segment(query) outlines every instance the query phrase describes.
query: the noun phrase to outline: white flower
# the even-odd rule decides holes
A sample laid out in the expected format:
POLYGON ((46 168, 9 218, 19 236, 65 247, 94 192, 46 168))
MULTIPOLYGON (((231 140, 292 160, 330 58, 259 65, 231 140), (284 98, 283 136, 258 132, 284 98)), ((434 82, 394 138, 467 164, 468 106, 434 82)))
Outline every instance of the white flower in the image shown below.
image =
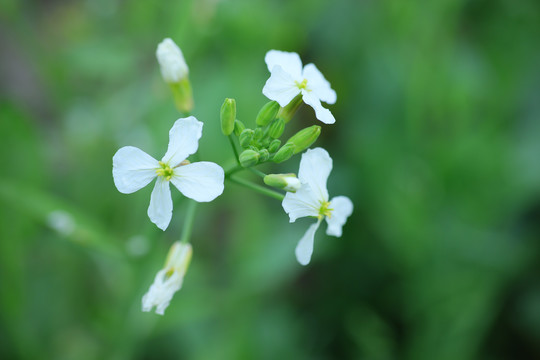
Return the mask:
POLYGON ((138 148, 130 146, 123 147, 117 151, 113 158, 113 176, 115 185, 120 192, 127 194, 132 193, 144 187, 157 177, 156 183, 152 192, 148 213, 149 218, 163 231, 167 228, 171 220, 173 203, 171 198, 169 181, 185 196, 199 202, 208 202, 213 200, 223 192, 224 186, 224 170, 218 165, 211 162, 201 162, 191 163, 185 159, 197 151, 199 139, 202 135, 203 123, 198 121, 195 117, 191 117, 178 119, 169 132, 169 143, 167 151, 162 160, 158 161, 138 148))
POLYGON ((331 124, 335 122, 335 118, 328 109, 326 109, 321 105, 321 101, 331 104, 335 104, 337 97, 335 91, 331 88, 329 83, 319 71, 314 64, 308 64, 302 68, 302 63, 298 54, 293 52, 286 52, 274 50, 269 50, 265 57, 265 61, 271 74, 263 89, 263 94, 270 99, 278 102, 282 108, 290 103, 292 99, 301 94, 304 102, 312 107, 315 111, 317 119, 327 124, 331 124))
POLYGON ((190 244, 183 244, 179 242, 175 242, 169 251, 165 267, 158 272, 153 283, 146 294, 142 297, 142 311, 149 312, 155 305, 157 314, 163 315, 165 310, 168 306, 175 292, 181 289, 184 277, 190 262, 192 254, 192 248, 190 244))
POLYGON ((158 45, 156 53, 157 59, 159 63, 163 79, 169 83, 177 83, 188 75, 188 68, 181 50, 174 42, 171 38, 166 38, 158 45))
POLYGON ((310 261, 313 250, 314 235, 324 217, 328 225, 326 234, 341 238, 343 226, 353 210, 353 205, 350 199, 344 196, 339 196, 329 199, 326 183, 332 167, 332 160, 326 150, 318 148, 308 150, 302 155, 298 177, 302 184, 301 188, 294 193, 288 192, 282 203, 283 208, 290 218, 290 222, 294 222, 297 218, 310 216, 317 218, 317 222, 311 225, 297 245, 295 252, 298 262, 303 265, 307 265, 310 261))

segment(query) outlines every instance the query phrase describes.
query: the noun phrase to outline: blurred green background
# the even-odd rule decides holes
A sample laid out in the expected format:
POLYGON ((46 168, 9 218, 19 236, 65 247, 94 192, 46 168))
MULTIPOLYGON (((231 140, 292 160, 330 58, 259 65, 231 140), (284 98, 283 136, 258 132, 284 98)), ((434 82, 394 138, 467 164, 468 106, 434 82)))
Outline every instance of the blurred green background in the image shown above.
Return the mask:
MULTIPOLYGON (((540 359, 540 3, 535 0, 410 1, 396 0, 368 0, 122 1, 118 0, 48 1, 2 0, 0 8, 0 359, 410 359, 415 360, 540 359), (314 62, 338 92, 338 102, 330 108, 338 122, 325 126, 315 146, 325 146, 335 161, 329 181, 330 195, 349 195, 356 207, 340 239, 317 233, 313 261, 307 268, 296 264, 293 248, 311 221, 305 219, 291 225, 279 202, 228 184, 222 197, 198 208, 193 237, 194 257, 181 291, 177 293, 163 317, 140 311, 140 301, 162 264, 170 244, 179 238, 186 203, 174 188, 175 210, 170 228, 162 233, 146 216, 151 186, 128 196, 117 192, 111 177, 112 156, 120 146, 134 145, 159 158, 165 152, 169 128, 179 116, 155 60, 155 47, 165 36, 176 40, 188 61, 196 106, 193 114, 206 124, 199 151, 202 159, 230 165, 231 152, 219 129, 219 110, 224 97, 237 98, 238 117, 249 125, 266 100, 260 91, 269 75, 263 57, 269 48, 298 52, 305 63, 314 62)), ((316 121, 312 108, 302 107, 291 128, 310 126, 316 121)), ((265 167, 265 171, 297 172, 299 156, 281 166, 265 167)))

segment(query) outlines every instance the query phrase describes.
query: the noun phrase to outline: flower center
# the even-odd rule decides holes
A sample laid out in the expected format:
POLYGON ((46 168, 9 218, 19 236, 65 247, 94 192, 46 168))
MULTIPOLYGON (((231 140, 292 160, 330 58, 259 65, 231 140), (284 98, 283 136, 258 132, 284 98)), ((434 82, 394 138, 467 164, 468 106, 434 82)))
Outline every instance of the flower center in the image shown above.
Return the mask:
POLYGON ((171 268, 167 269, 166 274, 165 272, 166 279, 168 279, 173 275, 175 270, 174 267, 169 267, 171 268))
POLYGON ((167 164, 161 161, 159 161, 159 165, 162 167, 158 169, 156 169, 156 173, 158 176, 162 176, 168 181, 170 180, 174 173, 170 166, 167 164))
POLYGON ((307 84, 308 80, 306 79, 304 79, 301 83, 297 81, 295 81, 296 86, 300 89, 306 89, 307 91, 307 84))
POLYGON ((332 212, 335 209, 329 208, 330 204, 330 202, 326 201, 322 201, 319 209, 319 213, 318 218, 321 219, 325 216, 329 218, 331 218, 332 212))

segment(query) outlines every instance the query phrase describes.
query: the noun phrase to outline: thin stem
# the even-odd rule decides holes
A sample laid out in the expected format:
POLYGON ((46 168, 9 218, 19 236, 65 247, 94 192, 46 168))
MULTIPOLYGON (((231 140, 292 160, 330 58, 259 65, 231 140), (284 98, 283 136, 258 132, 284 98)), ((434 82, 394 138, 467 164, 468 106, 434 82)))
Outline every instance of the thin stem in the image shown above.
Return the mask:
POLYGON ((242 170, 245 170, 245 168, 240 165, 237 165, 232 168, 226 171, 225 172, 225 178, 229 178, 231 176, 235 173, 242 170))
POLYGON ((234 142, 232 135, 230 135, 228 136, 234 155, 235 155, 235 159, 238 165, 240 165, 239 156, 238 151, 234 142))
POLYGON ((247 169, 251 170, 250 171, 259 176, 263 178, 267 175, 266 174, 259 170, 251 167, 247 169))
POLYGON ((191 236, 194 221, 196 208, 198 203, 194 200, 190 200, 188 206, 181 237, 180 242, 183 244, 188 242, 191 236))
POLYGON ((227 179, 235 183, 251 189, 264 195, 277 199, 281 201, 284 199, 284 195, 280 193, 270 189, 268 189, 252 182, 248 180, 238 178, 230 177, 227 179))

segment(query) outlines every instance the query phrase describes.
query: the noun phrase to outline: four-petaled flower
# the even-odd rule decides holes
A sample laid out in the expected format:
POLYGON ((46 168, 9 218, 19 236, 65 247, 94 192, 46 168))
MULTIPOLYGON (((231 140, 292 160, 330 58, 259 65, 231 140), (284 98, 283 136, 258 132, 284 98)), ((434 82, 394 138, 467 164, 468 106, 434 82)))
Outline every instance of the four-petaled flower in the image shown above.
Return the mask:
POLYGON ((224 186, 224 170, 218 165, 211 162, 202 162, 190 163, 186 158, 197 151, 199 139, 202 135, 203 124, 194 117, 178 119, 169 132, 169 143, 167 151, 161 161, 156 160, 145 152, 135 147, 127 146, 118 150, 113 158, 113 176, 115 185, 120 192, 127 194, 132 193, 142 188, 158 177, 152 192, 148 212, 149 219, 164 231, 170 223, 173 205, 169 185, 169 181, 185 196, 199 202, 208 202, 213 200, 223 192, 224 186))
POLYGON ((302 156, 298 177, 302 184, 301 188, 294 193, 288 192, 282 203, 283 208, 290 218, 290 222, 294 222, 297 218, 310 216, 317 218, 317 222, 311 225, 299 242, 295 251, 298 262, 303 265, 307 265, 310 261, 313 250, 314 235, 324 217, 328 225, 326 234, 341 238, 343 226, 353 210, 353 205, 350 199, 344 196, 337 196, 329 201, 329 197, 326 182, 332 168, 332 160, 326 150, 319 148, 307 150, 302 156))
POLYGON ((330 111, 321 105, 321 101, 331 104, 335 104, 337 97, 335 91, 331 88, 329 83, 324 77, 314 64, 308 64, 302 68, 302 63, 298 54, 293 52, 286 52, 274 50, 269 50, 265 57, 265 61, 271 74, 263 89, 263 94, 270 99, 278 102, 281 107, 285 107, 297 96, 301 93, 303 101, 314 109, 317 119, 327 124, 331 124, 335 122, 335 118, 330 111))
POLYGON ((192 254, 192 248, 190 244, 183 244, 179 242, 175 242, 169 251, 166 262, 165 267, 158 272, 153 283, 146 294, 142 297, 142 310, 146 312, 151 311, 154 306, 156 307, 156 313, 162 315, 169 304, 175 292, 181 289, 184 277, 190 262, 192 254))

